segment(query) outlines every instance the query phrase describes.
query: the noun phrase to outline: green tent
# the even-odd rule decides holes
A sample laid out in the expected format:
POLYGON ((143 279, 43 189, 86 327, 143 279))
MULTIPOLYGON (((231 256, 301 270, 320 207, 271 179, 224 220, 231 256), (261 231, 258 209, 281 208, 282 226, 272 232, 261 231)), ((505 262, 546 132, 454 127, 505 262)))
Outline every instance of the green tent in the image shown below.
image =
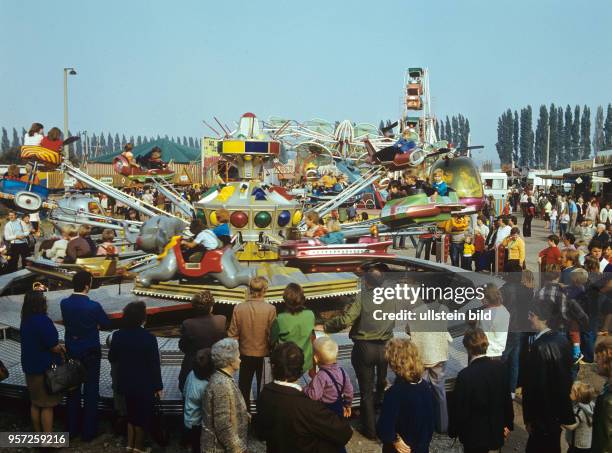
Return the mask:
MULTIPOLYGON (((150 152, 156 146, 162 149, 162 159, 166 162, 173 161, 177 163, 187 163, 201 160, 201 150, 176 143, 167 139, 163 139, 154 140, 139 146, 135 146, 132 151, 135 158, 139 156, 143 156, 150 152)), ((91 159, 91 162, 104 163, 111 163, 115 157, 121 154, 122 150, 91 159)))

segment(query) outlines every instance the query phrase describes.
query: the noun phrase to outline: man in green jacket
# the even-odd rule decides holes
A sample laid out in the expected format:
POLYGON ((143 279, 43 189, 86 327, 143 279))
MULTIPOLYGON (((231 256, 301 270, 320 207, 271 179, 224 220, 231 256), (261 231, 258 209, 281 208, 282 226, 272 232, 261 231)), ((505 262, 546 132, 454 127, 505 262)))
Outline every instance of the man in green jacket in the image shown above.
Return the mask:
POLYGON ((377 397, 381 399, 386 386, 387 362, 384 355, 385 345, 388 340, 392 338, 395 321, 391 321, 387 318, 380 320, 380 313, 375 314, 376 311, 388 312, 393 311, 394 301, 387 301, 382 304, 374 303, 373 293, 375 289, 383 287, 384 275, 380 270, 370 268, 364 277, 364 285, 362 291, 344 313, 327 321, 324 326, 317 326, 317 330, 323 330, 327 333, 335 333, 351 326, 349 336, 354 342, 351 357, 351 362, 356 374, 361 395, 360 410, 363 435, 371 439, 376 439, 375 420, 375 408, 374 389, 376 385, 377 397))

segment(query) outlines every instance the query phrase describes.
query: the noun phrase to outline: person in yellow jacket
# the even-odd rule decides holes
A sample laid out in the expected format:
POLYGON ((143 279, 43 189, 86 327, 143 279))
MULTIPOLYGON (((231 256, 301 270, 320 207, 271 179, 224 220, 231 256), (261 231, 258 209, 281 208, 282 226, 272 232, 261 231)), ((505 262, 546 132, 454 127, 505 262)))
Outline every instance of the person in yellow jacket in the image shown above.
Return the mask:
POLYGON ((508 237, 502 241, 502 245, 507 249, 507 260, 504 269, 507 272, 513 272, 522 271, 525 260, 525 242, 520 236, 520 231, 518 227, 513 227, 508 237))
POLYGON ((463 252, 462 265, 461 267, 466 270, 472 270, 472 262, 473 256, 475 252, 475 246, 473 242, 473 238, 471 234, 466 234, 465 236, 463 252))
POLYGON ((452 265, 459 267, 461 258, 463 254, 463 248, 465 237, 465 233, 469 226, 469 218, 463 214, 451 217, 444 225, 444 232, 451 235, 450 253, 452 265))

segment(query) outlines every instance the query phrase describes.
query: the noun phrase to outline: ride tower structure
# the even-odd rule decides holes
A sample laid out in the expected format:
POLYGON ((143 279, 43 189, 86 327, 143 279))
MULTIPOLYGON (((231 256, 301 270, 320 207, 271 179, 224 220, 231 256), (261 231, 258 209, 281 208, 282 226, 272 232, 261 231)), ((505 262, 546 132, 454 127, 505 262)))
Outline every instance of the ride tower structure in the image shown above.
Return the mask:
POLYGON ((404 80, 404 84, 402 122, 402 129, 406 127, 415 131, 418 135, 421 142, 425 144, 432 144, 438 141, 435 131, 435 118, 432 109, 429 80, 429 73, 427 68, 413 67, 407 69, 404 80))

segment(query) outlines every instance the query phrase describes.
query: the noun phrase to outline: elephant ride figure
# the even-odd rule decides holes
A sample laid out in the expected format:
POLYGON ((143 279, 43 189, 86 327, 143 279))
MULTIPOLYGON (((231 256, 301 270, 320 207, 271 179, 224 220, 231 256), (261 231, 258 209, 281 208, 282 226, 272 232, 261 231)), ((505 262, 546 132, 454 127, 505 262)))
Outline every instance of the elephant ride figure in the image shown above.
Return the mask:
POLYGON ((178 235, 171 238, 157 258, 158 261, 156 265, 141 272, 136 281, 145 287, 150 287, 154 282, 167 281, 179 277, 190 279, 204 279, 209 277, 215 279, 227 288, 234 288, 241 285, 247 285, 254 270, 240 265, 230 245, 223 245, 219 241, 219 247, 214 249, 208 249, 203 252, 197 252, 186 257, 181 246, 183 241, 182 236, 178 235))

